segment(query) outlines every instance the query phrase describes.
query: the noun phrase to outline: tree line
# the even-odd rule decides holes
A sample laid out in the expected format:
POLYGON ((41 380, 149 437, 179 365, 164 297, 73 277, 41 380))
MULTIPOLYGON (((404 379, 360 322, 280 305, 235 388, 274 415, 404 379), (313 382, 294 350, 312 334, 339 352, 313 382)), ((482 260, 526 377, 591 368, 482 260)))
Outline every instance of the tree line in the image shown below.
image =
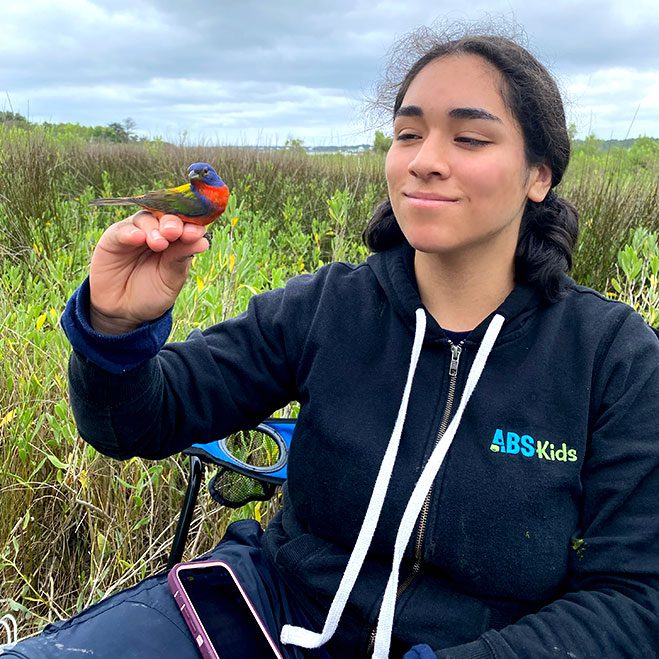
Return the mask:
POLYGON ((19 113, 11 111, 0 111, 0 127, 23 129, 27 130, 37 125, 59 137, 65 138, 75 138, 88 142, 123 143, 143 141, 135 132, 137 124, 133 119, 129 117, 120 122, 112 122, 105 126, 86 126, 75 123, 51 123, 47 122, 40 124, 32 123, 24 116, 19 113))

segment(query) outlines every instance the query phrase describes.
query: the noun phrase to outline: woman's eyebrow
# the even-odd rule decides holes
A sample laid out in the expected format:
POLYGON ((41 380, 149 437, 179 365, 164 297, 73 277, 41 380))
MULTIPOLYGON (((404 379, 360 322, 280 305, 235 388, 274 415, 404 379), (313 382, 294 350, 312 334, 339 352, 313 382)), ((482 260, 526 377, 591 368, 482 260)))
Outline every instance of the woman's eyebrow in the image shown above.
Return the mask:
POLYGON ((467 107, 452 108, 448 113, 449 117, 457 119, 481 119, 503 123, 500 118, 481 108, 467 107))
MULTIPOLYGON (((447 116, 456 119, 477 119, 486 120, 503 123, 500 118, 484 109, 475 107, 458 107, 450 109, 447 116)), ((401 106, 395 113, 394 119, 398 117, 423 117, 424 115, 422 108, 416 105, 401 106)))
POLYGON ((402 106, 396 111, 394 115, 394 119, 400 116, 409 117, 423 117, 423 112, 420 106, 413 105, 409 105, 407 106, 402 106))

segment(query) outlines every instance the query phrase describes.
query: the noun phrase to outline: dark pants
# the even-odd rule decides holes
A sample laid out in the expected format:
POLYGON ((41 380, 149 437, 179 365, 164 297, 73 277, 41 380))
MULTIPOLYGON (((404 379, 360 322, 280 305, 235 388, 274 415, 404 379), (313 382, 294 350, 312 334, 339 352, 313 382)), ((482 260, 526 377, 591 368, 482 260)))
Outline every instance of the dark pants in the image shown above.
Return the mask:
MULTIPOLYGON (((82 659, 89 657, 102 659, 200 659, 197 647, 175 603, 167 582, 167 576, 165 572, 148 578, 131 588, 111 596, 68 620, 48 625, 40 635, 24 640, 0 656, 27 659, 82 659)), ((261 527, 253 520, 242 520, 231 525, 223 539, 215 549, 201 558, 206 559, 222 559, 231 565, 251 599, 262 609, 259 613, 272 637, 278 641, 283 624, 309 625, 307 618, 299 608, 294 596, 283 583, 261 550, 261 527)), ((291 659, 306 657, 329 659, 329 655, 323 650, 302 652, 298 647, 278 645, 284 656, 291 659)))

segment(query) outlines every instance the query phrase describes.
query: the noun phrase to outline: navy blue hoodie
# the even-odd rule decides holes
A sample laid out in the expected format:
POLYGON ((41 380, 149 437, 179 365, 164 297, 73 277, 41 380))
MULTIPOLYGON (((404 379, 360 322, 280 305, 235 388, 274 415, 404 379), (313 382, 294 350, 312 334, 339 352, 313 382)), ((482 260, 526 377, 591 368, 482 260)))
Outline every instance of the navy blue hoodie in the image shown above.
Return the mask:
MULTIPOLYGON (((518 285, 497 311, 506 319, 432 490, 424 534, 410 541, 400 577, 405 586, 396 603, 393 653, 426 642, 443 658, 656 657, 659 642, 659 342, 637 313, 565 278, 566 294, 558 303, 545 303, 533 288, 518 285)), ((163 345, 171 321, 167 316, 121 337, 104 337, 89 327, 87 282, 70 299, 62 324, 75 349, 69 365, 71 402, 81 436, 108 456, 160 458, 259 422, 293 399, 301 402, 300 414, 292 444, 283 509, 265 531, 264 548, 285 580, 296 589, 313 622, 320 629, 359 531, 402 396, 414 332, 415 309, 422 307, 413 271, 413 251, 406 245, 370 257, 364 265, 330 264, 314 274, 293 278, 286 287, 253 297, 246 313, 202 332, 195 329, 185 342, 163 345)), ((330 648, 334 657, 364 657, 391 566, 391 553, 404 506, 447 418, 451 416, 490 318, 473 330, 456 351, 430 315, 415 376, 397 461, 371 548, 330 648)))

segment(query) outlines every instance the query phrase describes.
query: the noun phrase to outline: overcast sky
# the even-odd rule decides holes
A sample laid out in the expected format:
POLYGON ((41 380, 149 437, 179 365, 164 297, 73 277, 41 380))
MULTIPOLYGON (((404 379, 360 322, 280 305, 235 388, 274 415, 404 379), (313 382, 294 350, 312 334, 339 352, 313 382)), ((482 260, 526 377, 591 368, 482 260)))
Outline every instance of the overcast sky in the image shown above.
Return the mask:
POLYGON ((603 139, 659 135, 659 7, 657 0, 558 0, 536 2, 515 0, 329 0, 205 0, 0 0, 0 110, 12 110, 28 116, 32 121, 71 122, 98 126, 132 117, 140 134, 216 144, 282 144, 288 138, 300 138, 308 145, 372 143, 375 124, 364 112, 364 101, 382 75, 388 52, 395 40, 418 26, 441 20, 479 20, 487 14, 514 19, 525 30, 530 48, 556 76, 565 98, 568 120, 576 123, 580 137, 593 132, 603 139))

